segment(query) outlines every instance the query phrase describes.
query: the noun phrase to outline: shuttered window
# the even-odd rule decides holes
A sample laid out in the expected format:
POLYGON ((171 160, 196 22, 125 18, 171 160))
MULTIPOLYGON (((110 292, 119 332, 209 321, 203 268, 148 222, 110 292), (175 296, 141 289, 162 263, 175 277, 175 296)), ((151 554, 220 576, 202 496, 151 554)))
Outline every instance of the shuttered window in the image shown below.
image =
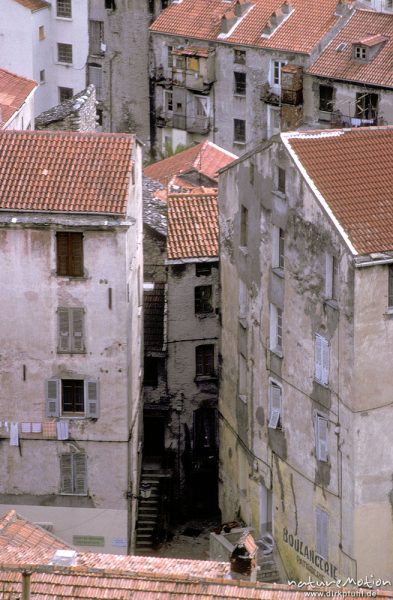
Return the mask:
POLYGON ((87 418, 98 418, 100 410, 99 401, 99 385, 97 380, 89 379, 82 380, 62 379, 51 379, 46 382, 46 410, 45 412, 47 417, 71 416, 84 416, 87 418))
POLYGON ((269 387, 269 418, 268 427, 274 429, 281 428, 282 395, 282 391, 279 385, 272 381, 269 387))
POLYGON ((60 455, 60 467, 61 483, 60 490, 62 494, 87 495, 87 461, 86 454, 82 452, 78 453, 69 453, 60 455))
POLYGON ((58 353, 82 353, 85 351, 84 336, 84 308, 58 308, 58 353))
POLYGON ((328 462, 328 420, 324 417, 320 415, 316 415, 316 453, 317 459, 323 462, 328 462))
POLYGON ((328 560, 328 550, 329 546, 328 533, 329 517, 328 513, 324 510, 318 507, 316 510, 316 550, 317 554, 326 560, 328 560))
POLYGON ((62 276, 83 277, 83 234, 78 232, 57 232, 56 236, 57 242, 57 275, 62 276))
POLYGON ((326 386, 329 382, 329 373, 330 351, 329 344, 328 340, 319 334, 315 334, 315 379, 326 386))
POLYGON ((270 350, 281 353, 282 349, 282 309, 273 304, 270 304, 270 350))
POLYGON ((201 345, 196 347, 196 376, 209 376, 211 377, 215 375, 214 366, 214 344, 209 344, 207 345, 201 345))

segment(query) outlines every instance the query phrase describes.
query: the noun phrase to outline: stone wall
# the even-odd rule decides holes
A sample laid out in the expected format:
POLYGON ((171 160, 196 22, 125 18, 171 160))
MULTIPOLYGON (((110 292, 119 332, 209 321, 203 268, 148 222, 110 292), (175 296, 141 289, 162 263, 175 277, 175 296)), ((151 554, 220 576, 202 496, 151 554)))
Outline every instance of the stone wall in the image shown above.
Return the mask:
POLYGON ((96 129, 96 121, 97 117, 96 108, 96 93, 94 85, 89 85, 87 88, 72 98, 40 114, 35 120, 35 129, 39 130, 62 131, 89 132, 94 132, 96 129))

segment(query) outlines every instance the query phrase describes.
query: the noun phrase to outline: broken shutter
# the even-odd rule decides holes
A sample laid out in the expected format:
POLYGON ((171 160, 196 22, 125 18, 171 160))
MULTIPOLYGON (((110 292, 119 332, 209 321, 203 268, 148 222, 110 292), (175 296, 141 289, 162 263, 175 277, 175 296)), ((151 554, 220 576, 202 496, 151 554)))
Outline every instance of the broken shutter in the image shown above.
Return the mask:
POLYGON ((333 295, 333 256, 327 253, 325 255, 325 299, 332 299, 333 295))
POLYGON ((270 388, 270 417, 268 425, 269 428, 277 429, 280 420, 281 410, 281 389, 278 385, 271 381, 270 388))
POLYGON ((316 550, 318 555, 327 560, 328 558, 328 513, 320 508, 316 508, 316 550))
POLYGON ((59 416, 60 412, 59 408, 60 396, 60 379, 51 379, 46 382, 46 417, 55 417, 59 416))
POLYGON ((71 315, 70 315, 72 322, 72 332, 71 351, 76 352, 83 352, 84 348, 83 330, 83 326, 84 308, 70 308, 71 315))
POLYGON ((81 452, 73 454, 73 465, 74 487, 74 494, 87 494, 87 467, 86 454, 81 452))
POLYGON ((317 415, 316 426, 316 445, 317 459, 326 463, 328 459, 328 421, 323 417, 317 415))
POLYGON ((59 332, 58 345, 58 352, 69 352, 71 349, 70 323, 69 314, 69 309, 65 308, 58 308, 58 328, 59 332))
POLYGON ((61 493, 69 494, 73 494, 73 481, 72 458, 73 455, 70 453, 60 455, 60 464, 61 486, 61 493))
POLYGON ((99 418, 99 396, 98 381, 94 380, 85 380, 85 397, 86 417, 91 418, 99 418))

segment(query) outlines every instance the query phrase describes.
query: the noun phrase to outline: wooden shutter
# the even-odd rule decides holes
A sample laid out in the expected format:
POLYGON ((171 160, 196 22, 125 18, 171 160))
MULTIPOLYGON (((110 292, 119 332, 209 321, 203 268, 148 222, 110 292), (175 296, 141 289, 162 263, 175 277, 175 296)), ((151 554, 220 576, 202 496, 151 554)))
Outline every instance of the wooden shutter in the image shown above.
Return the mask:
POLYGON ((316 334, 315 337, 315 378, 316 380, 321 382, 322 380, 322 342, 323 338, 320 335, 316 334))
POLYGON ((328 421, 323 417, 317 415, 316 426, 316 447, 317 457, 319 461, 327 462, 328 458, 328 421))
POLYGON ((56 234, 57 248, 57 275, 64 276, 68 274, 68 236, 66 232, 59 232, 56 234))
POLYGON ((60 415, 60 379, 51 379, 46 381, 46 417, 56 417, 60 415))
POLYGON ((329 382, 329 373, 330 353, 329 342, 325 338, 321 338, 322 342, 322 376, 321 380, 323 384, 327 385, 329 382))
POLYGON ((71 350, 70 322, 70 314, 68 308, 58 308, 58 352, 70 352, 71 350))
POLYGON ((73 462, 74 494, 87 494, 87 468, 86 453, 76 453, 72 455, 73 457, 73 462))
POLYGON ((70 453, 60 455, 60 464, 61 486, 61 493, 72 494, 73 492, 73 481, 72 454, 70 453))
POLYGON ((281 414, 281 389, 278 385, 271 381, 270 388, 270 417, 268 425, 269 429, 270 428, 276 429, 279 423, 280 418, 281 414))
POLYGON ((316 550, 318 555, 327 560, 328 558, 328 549, 329 545, 328 540, 328 526, 329 518, 327 512, 317 507, 316 512, 316 550))
POLYGON ((86 417, 91 418, 99 418, 99 390, 98 381, 94 380, 85 380, 85 405, 86 417))
POLYGON ((72 329, 71 352, 83 352, 84 348, 83 324, 84 314, 84 308, 70 308, 71 314, 72 325, 72 329))
POLYGON ((83 276, 83 233, 70 233, 70 275, 75 276, 83 276))
POLYGON ((327 253, 325 255, 325 299, 332 299, 333 295, 333 256, 327 253))

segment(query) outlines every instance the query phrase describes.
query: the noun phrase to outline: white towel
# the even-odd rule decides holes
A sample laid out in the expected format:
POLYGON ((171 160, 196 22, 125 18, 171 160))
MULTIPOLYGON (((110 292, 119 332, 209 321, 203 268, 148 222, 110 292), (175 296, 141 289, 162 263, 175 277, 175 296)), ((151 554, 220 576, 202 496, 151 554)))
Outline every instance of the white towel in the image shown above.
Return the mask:
POLYGON ((24 433, 31 433, 31 423, 27 422, 22 422, 21 425, 21 432, 24 433))
POLYGON ((67 440, 69 436, 68 423, 68 421, 58 421, 57 424, 57 439, 60 440, 67 440))
POLYGON ((30 425, 32 425, 32 433, 41 433, 42 431, 42 423, 40 422, 34 422, 30 425))
POLYGON ((18 423, 11 422, 10 433, 10 445, 13 446, 19 446, 19 432, 18 423))

